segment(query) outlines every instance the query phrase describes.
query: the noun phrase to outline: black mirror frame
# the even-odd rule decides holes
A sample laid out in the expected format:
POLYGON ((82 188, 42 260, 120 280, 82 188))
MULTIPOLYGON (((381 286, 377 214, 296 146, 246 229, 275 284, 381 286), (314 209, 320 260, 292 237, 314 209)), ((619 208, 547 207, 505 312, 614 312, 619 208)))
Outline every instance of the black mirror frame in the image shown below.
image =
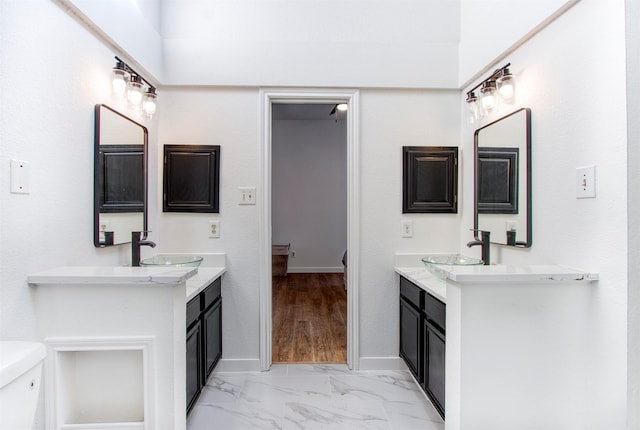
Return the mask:
MULTIPOLYGON (((94 135, 94 230, 93 234, 95 247, 104 247, 127 243, 130 242, 112 243, 100 242, 100 208, 102 204, 101 189, 102 177, 100 155, 100 142, 101 108, 104 108, 142 128, 144 138, 143 147, 144 145, 143 164, 144 186, 143 223, 144 239, 147 235, 148 191, 148 128, 104 104, 95 104, 95 110, 94 135)), ((133 212, 140 210, 131 210, 133 212)))
POLYGON ((527 182, 526 191, 526 196, 519 196, 525 198, 527 207, 526 216, 526 226, 527 230, 526 241, 518 241, 513 245, 491 242, 493 244, 505 246, 513 246, 527 248, 532 247, 532 187, 531 174, 532 170, 531 149, 531 108, 521 108, 506 115, 478 129, 474 133, 474 236, 476 240, 481 240, 478 219, 478 176, 479 170, 478 135, 482 130, 523 111, 525 112, 526 158, 526 172, 524 176, 519 172, 519 178, 526 177, 527 182))

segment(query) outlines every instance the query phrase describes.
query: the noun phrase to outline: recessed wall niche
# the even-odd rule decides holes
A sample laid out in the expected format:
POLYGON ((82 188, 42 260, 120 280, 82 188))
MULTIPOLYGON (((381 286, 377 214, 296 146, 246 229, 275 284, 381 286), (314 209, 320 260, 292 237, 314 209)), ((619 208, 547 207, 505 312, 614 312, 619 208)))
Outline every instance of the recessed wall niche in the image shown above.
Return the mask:
POLYGON ((219 181, 220 159, 220 145, 164 145, 163 212, 190 212, 219 213, 219 181))
POLYGON ((403 213, 457 213, 458 147, 414 147, 404 146, 403 151, 403 213))

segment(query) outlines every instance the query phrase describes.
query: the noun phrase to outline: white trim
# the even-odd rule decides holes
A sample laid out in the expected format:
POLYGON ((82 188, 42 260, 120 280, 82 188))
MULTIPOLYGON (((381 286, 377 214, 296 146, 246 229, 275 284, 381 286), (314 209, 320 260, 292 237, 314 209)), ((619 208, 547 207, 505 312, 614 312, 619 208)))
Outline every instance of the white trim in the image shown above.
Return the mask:
POLYGON ((260 89, 261 104, 260 121, 261 132, 260 155, 260 181, 258 195, 260 199, 259 242, 260 336, 260 366, 262 370, 268 370, 272 362, 272 308, 271 285, 271 106, 272 102, 300 103, 334 103, 347 101, 349 108, 347 112, 348 180, 348 230, 347 247, 348 251, 347 326, 347 363, 350 369, 357 370, 359 366, 359 305, 358 301, 359 263, 359 191, 359 165, 360 161, 359 140, 359 90, 330 90, 260 89))
POLYGON ((286 273, 344 273, 344 267, 293 267, 289 266, 286 273))
POLYGON ((49 350, 46 360, 46 392, 45 405, 47 428, 56 429, 79 428, 90 428, 93 423, 79 424, 67 424, 63 422, 62 399, 61 385, 63 380, 60 367, 60 354, 67 352, 90 351, 141 351, 142 355, 143 377, 143 409, 144 421, 136 423, 118 423, 114 422, 100 428, 142 429, 147 430, 155 428, 157 423, 155 389, 155 361, 154 344, 155 336, 127 337, 58 337, 44 339, 49 350))
POLYGON ((408 368, 403 360, 400 357, 395 356, 391 357, 360 357, 360 370, 374 371, 377 370, 408 370, 408 368))
POLYGON ((241 359, 229 359, 221 358, 216 366, 215 371, 218 372, 256 372, 261 371, 261 367, 260 360, 255 358, 241 359))

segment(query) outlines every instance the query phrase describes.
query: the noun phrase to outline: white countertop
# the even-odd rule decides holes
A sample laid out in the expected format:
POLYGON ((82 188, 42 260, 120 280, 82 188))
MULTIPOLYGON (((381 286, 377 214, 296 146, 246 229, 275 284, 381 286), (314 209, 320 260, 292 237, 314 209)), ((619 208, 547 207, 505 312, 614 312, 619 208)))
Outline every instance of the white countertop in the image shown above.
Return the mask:
POLYGON ((482 265, 480 266, 449 266, 435 269, 446 279, 461 284, 498 284, 514 284, 587 282, 599 280, 598 274, 560 265, 528 265, 524 266, 514 265, 482 265))
POLYGON ((193 298, 212 282, 222 275, 226 271, 225 267, 199 267, 197 273, 186 282, 186 300, 187 302, 193 298))
POLYGON ((418 286, 443 302, 446 303, 446 283, 443 279, 439 279, 423 267, 417 267, 395 267, 396 273, 411 281, 418 286))
POLYGON ((481 284, 538 284, 588 282, 597 281, 599 278, 597 273, 580 270, 560 265, 529 265, 525 266, 513 265, 446 266, 437 269, 440 276, 436 276, 428 271, 420 259, 424 254, 395 254, 395 272, 406 278, 444 302, 446 302, 446 282, 453 282, 460 285, 481 284))
POLYGON ((114 284, 137 283, 172 284, 181 284, 197 273, 197 267, 140 267, 118 266, 65 266, 27 275, 27 282, 32 285, 77 284, 114 284))

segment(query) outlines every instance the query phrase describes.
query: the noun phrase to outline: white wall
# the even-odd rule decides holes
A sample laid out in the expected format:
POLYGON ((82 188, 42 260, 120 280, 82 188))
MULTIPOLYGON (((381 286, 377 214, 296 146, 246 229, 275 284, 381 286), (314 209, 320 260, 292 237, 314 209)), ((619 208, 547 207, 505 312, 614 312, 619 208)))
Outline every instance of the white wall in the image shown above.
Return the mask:
POLYGON ((287 0, 216 0, 204 2, 189 2, 189 7, 184 7, 184 2, 172 0, 162 2, 165 69, 165 82, 169 84, 293 86, 400 87, 452 88, 457 85, 457 47, 459 36, 459 0, 434 0, 426 1, 404 0, 346 1, 336 0, 309 1, 287 0))
MULTIPOLYGON (((0 17, 0 50, 2 57, 0 73, 0 163, 3 173, 0 177, 0 287, 0 339, 35 339, 35 326, 30 291, 26 283, 27 273, 65 265, 98 265, 121 264, 128 260, 128 249, 124 246, 97 250, 93 244, 93 176, 94 104, 105 103, 115 107, 111 99, 110 76, 114 53, 89 33, 60 7, 48 0, 2 0, 0 17), (10 194, 9 170, 10 158, 30 162, 30 194, 10 194)), ((152 124, 146 124, 154 136, 156 130, 152 124)))
MULTIPOLYGON (((579 0, 461 0, 459 60, 459 85, 464 85, 478 73, 511 48, 513 44, 558 11, 579 0)), ((498 67, 505 64, 497 64, 498 67)))
MULTIPOLYGON (((457 146, 459 139, 459 95, 457 91, 366 90, 360 92, 361 110, 361 253, 361 335, 360 344, 361 354, 366 357, 398 357, 397 279, 393 271, 394 252, 440 252, 455 251, 459 240, 460 216, 456 214, 401 214, 402 146, 439 145, 457 146), (400 220, 406 218, 414 220, 415 238, 400 238, 400 220)), ((159 232, 157 252, 227 252, 227 267, 222 292, 225 302, 223 317, 223 359, 257 359, 259 355, 259 311, 258 244, 259 206, 238 206, 238 186, 257 186, 259 177, 259 90, 248 88, 200 88, 196 89, 165 89, 162 93, 162 115, 172 120, 159 123, 159 143, 221 144, 221 209, 219 215, 195 214, 161 214, 157 223, 150 228, 159 232), (208 239, 207 219, 219 219, 221 223, 221 239, 208 239)), ((157 172, 157 181, 159 185, 161 172, 157 172)), ((150 209, 159 212, 161 207, 150 209)))
POLYGON ((628 394, 628 429, 640 429, 640 371, 640 287, 640 273, 637 269, 640 263, 640 249, 637 245, 640 241, 640 171, 638 167, 640 163, 640 119, 640 29, 636 24, 640 19, 640 2, 633 0, 626 0, 627 68, 627 122, 628 210, 628 265, 627 270, 629 278, 628 283, 628 352, 627 356, 628 394))
POLYGON ((291 244, 291 250, 295 252, 295 258, 289 257, 289 270, 293 272, 303 272, 343 271, 341 260, 347 245, 347 124, 343 119, 338 121, 329 118, 327 110, 327 120, 273 120, 272 129, 272 244, 291 244))
MULTIPOLYGON (((625 79, 608 79, 605 91, 598 91, 594 84, 614 70, 625 70, 624 2, 604 2, 597 0, 583 0, 503 61, 511 61, 517 80, 517 100, 511 110, 524 106, 532 108, 533 245, 529 250, 492 247, 495 262, 520 264, 563 264, 600 273, 600 281, 593 287, 585 287, 583 300, 588 306, 590 324, 583 329, 589 334, 587 348, 590 352, 586 363, 565 363, 568 370, 581 372, 586 383, 586 395, 576 397, 573 402, 583 402, 585 417, 576 417, 576 428, 582 428, 578 423, 589 423, 590 428, 624 429, 626 415, 627 341, 627 275, 624 263, 627 259, 627 220, 625 79), (575 197, 575 167, 596 164, 596 199, 579 199, 575 197)), ((472 150, 474 126, 463 118, 462 145, 468 151, 472 150)), ((464 201, 472 201, 472 177, 469 169, 465 179, 464 201)), ((472 225, 472 212, 465 210, 462 225, 472 225)), ((473 256, 480 251, 468 250, 473 256)), ((576 307, 576 318, 581 310, 576 307)))
MULTIPOLYGON (((127 0, 114 0, 104 1, 82 0, 50 0, 60 3, 62 7, 79 16, 86 23, 110 45, 119 52, 119 57, 153 83, 164 82, 163 77, 164 66, 163 61, 162 39, 160 33, 161 10, 157 0, 141 0, 138 5, 137 1, 127 0)), ((115 65, 114 58, 111 67, 115 65)))

